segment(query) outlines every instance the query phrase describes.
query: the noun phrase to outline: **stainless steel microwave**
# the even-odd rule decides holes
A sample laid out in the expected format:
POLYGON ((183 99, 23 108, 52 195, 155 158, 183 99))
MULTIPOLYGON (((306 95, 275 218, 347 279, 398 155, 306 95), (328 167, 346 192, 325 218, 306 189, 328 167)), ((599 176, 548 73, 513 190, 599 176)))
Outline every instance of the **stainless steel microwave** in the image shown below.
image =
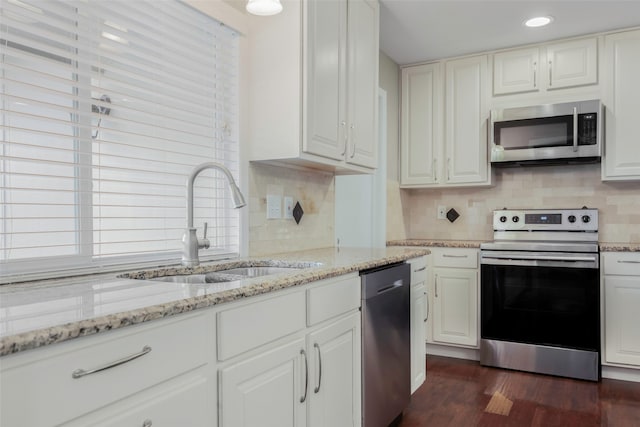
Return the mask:
POLYGON ((494 166, 501 166, 554 163, 592 163, 600 161, 602 148, 603 112, 600 100, 585 101, 496 110, 491 111, 490 139, 491 143, 491 161, 494 166))

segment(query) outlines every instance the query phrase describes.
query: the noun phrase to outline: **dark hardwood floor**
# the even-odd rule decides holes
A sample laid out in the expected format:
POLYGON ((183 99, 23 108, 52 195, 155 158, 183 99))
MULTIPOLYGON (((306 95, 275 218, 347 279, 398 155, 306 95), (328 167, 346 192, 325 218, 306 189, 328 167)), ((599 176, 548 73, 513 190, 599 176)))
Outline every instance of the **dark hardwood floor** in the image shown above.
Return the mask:
POLYGON ((478 362, 433 356, 427 356, 427 379, 412 397, 410 404, 397 427, 491 426, 580 427, 602 426, 627 427, 640 427, 640 383, 604 379, 599 383, 483 367, 478 362))

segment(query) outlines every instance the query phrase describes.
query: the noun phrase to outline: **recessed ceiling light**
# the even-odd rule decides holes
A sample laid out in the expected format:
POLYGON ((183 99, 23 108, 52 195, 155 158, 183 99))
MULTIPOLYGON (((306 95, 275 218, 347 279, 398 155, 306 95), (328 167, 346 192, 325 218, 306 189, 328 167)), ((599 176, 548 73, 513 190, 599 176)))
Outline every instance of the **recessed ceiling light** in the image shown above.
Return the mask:
POLYGON ((528 27, 541 27, 547 25, 553 21, 553 18, 550 16, 542 16, 538 17, 535 17, 527 20, 524 24, 528 27))

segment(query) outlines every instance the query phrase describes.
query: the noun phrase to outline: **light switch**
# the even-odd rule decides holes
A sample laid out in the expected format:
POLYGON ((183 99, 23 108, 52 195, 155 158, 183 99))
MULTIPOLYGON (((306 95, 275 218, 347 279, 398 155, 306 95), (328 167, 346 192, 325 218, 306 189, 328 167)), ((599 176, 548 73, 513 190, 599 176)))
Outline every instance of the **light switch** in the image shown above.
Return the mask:
POLYGON ((282 218, 282 197, 279 195, 267 195, 266 200, 267 198, 267 219, 278 219, 282 218))

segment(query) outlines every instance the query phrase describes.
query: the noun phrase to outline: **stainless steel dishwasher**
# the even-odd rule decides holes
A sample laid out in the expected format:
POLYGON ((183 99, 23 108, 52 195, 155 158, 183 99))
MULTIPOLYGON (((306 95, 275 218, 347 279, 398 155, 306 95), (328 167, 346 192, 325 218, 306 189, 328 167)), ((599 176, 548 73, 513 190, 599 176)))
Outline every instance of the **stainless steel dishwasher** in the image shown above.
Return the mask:
POLYGON ((410 393, 410 266, 406 264, 397 264, 361 272, 362 298, 362 353, 363 427, 386 427, 399 416, 409 403, 410 393))

